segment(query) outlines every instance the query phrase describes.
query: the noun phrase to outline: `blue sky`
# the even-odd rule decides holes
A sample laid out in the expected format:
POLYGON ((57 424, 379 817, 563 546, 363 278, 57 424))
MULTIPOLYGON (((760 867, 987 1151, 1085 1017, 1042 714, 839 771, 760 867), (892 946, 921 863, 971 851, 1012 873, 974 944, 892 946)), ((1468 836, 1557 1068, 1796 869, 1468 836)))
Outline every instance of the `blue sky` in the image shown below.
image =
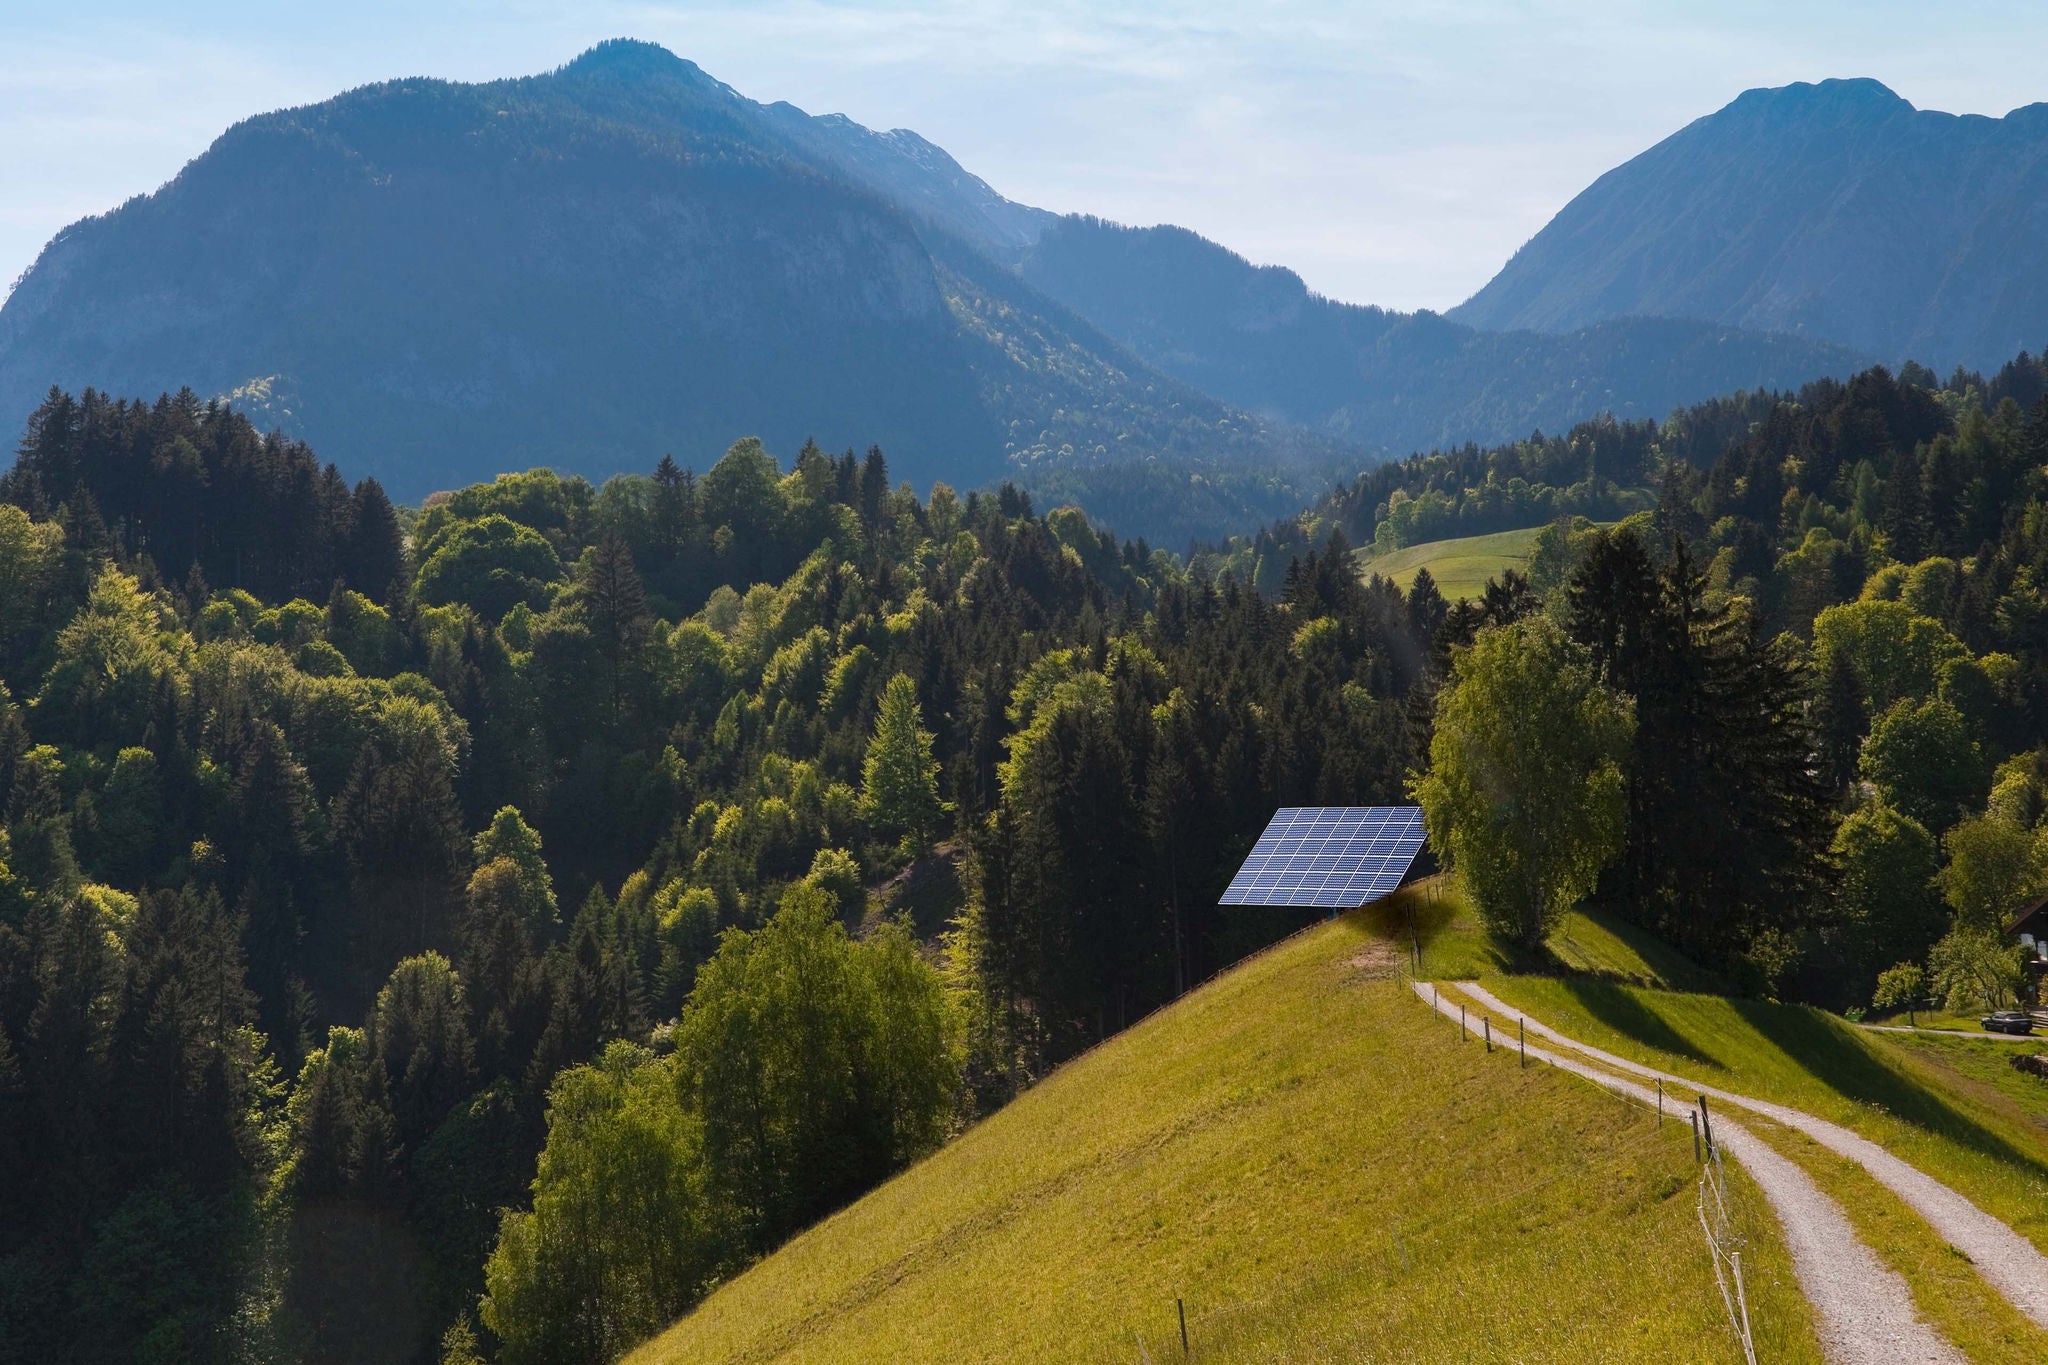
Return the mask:
POLYGON ((16 277, 60 226, 158 186, 237 118, 383 78, 421 74, 473 80, 548 69, 605 36, 657 40, 750 96, 920 131, 1014 199, 1137 223, 1180 222, 1261 261, 1287 264, 1334 297, 1406 308, 1451 306, 1474 290, 1563 203, 1598 174, 1750 87, 1832 76, 1873 75, 1921 107, 1994 115, 2048 97, 2048 7, 2037 3, 1909 4, 1888 0, 1743 3, 1453 0, 1396 4, 1196 0, 1174 4, 1001 0, 940 4, 892 0, 669 3, 664 0, 364 0, 318 5, 278 0, 0 0, 0 285, 16 277))

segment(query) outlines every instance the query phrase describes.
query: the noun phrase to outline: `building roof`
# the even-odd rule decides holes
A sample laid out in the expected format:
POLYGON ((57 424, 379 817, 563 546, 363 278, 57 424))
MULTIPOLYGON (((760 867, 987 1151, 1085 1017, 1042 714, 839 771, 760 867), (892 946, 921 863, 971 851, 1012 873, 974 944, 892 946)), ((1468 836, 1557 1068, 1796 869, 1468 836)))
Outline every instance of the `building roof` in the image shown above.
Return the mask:
POLYGON ((2044 893, 2018 914, 2008 925, 2006 930, 2007 936, 2015 938, 2022 933, 2031 933, 2037 938, 2048 937, 2048 893, 2044 893))

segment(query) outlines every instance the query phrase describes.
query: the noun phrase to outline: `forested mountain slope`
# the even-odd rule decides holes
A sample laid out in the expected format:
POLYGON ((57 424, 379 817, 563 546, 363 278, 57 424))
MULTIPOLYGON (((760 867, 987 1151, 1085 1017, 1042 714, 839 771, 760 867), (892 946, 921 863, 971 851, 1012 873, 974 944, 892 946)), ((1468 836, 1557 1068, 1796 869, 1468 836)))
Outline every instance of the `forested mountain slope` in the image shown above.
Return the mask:
POLYGON ((601 478, 672 454, 700 466, 749 433, 777 448, 882 444, 913 482, 987 486, 1005 477, 1163 544, 1223 536, 1282 513, 1387 454, 1558 429, 1604 411, 1644 418, 1731 388, 1788 387, 1862 363, 1843 347, 1692 321, 1616 321, 1564 336, 1479 332, 1428 313, 1406 316, 1314 298, 1289 271, 1258 269, 1189 233, 1062 219, 1005 198, 919 136, 752 102, 661 47, 618 40, 545 75, 473 85, 425 79, 391 81, 239 123, 165 187, 59 233, 0 309, 0 422, 21 421, 51 388, 232 397, 240 409, 407 499, 534 463, 601 478))
POLYGON ((1839 342, 1888 361, 1988 367, 2048 340, 2048 264, 2034 246, 2048 230, 2048 104, 2028 105, 1997 119, 1918 110, 1875 80, 1856 79, 1752 90, 1599 178, 1558 213, 1487 285, 1449 316, 1481 328, 1564 331, 1611 319, 1642 316, 1700 319, 1839 342))
POLYGON ((234 394, 239 405, 405 499, 538 462, 599 477, 650 465, 666 450, 703 467, 739 436, 758 435, 776 447, 885 443, 901 474, 978 486, 1031 468, 1159 459, 1179 468, 1286 465, 1291 451, 1237 412, 1145 369, 1072 315, 1037 297, 973 242, 1011 253, 1035 221, 923 142, 753 104, 657 47, 617 42, 548 75, 476 86, 421 79, 387 83, 238 124, 164 189, 60 233, 0 311, 0 412, 19 422, 54 383, 120 392, 234 394))
POLYGON ((1694 320, 1632 318, 1598 323, 1562 335, 1484 331, 1428 312, 1404 314, 1338 302, 1311 293, 1295 273, 1279 266, 1257 266, 1187 230, 1169 226, 1134 229, 1092 218, 1066 217, 1048 225, 1019 266, 1024 279, 1089 319, 1153 367, 1249 412, 1343 436, 1391 454, 1520 438, 1535 430, 1558 431, 1601 414, 1658 421, 1675 407, 1742 389, 1787 389, 1826 375, 1847 375, 1868 362, 1849 347, 1694 320))
POLYGON ((1290 604, 1191 578, 1172 557, 1098 532, 1070 508, 1038 516, 1022 493, 913 495, 884 460, 738 444, 699 476, 671 462, 599 487, 541 469, 463 488, 403 517, 373 479, 351 486, 310 452, 188 393, 148 404, 59 395, 37 411, 0 496, 0 1170, 0 1252, 0 1358, 125 1360, 149 1350, 420 1361, 489 1284, 504 1360, 601 1361, 670 1320, 703 1291, 1068 1057, 1299 921, 1216 911, 1213 893, 1277 804, 1398 798, 1414 748, 1431 604, 1357 584, 1343 555, 1320 557, 1290 604), (647 1093, 619 1078, 647 1048, 691 1091, 650 1118, 645 1170, 614 1188, 669 1191, 656 1287, 623 1307, 593 1263, 499 1211, 557 1208, 531 1191, 550 1119, 647 1093), (851 941, 877 885, 945 839, 962 867, 943 943, 915 944, 890 926, 851 941), (833 972, 829 1002, 788 994, 788 953, 833 972), (1312 650, 1291 647, 1306 618, 1322 621, 1312 650), (576 1069, 620 1048, 616 1073, 576 1069))
POLYGON ((0 1183, 0 1342, 28 1358, 130 1359, 144 1348, 323 1357, 376 1323, 379 1358, 415 1361, 482 1331, 502 1364, 605 1361, 1078 1053, 1299 921, 1217 908, 1214 898, 1276 805, 1398 802, 1433 749, 1440 689, 1485 712, 1469 668, 1533 638, 1633 715, 1622 826, 1592 898, 1756 994, 1858 1005, 1904 964, 1963 1006, 2011 999, 2018 966, 1995 932, 2011 894, 2039 882, 2048 775, 2040 718, 2048 691, 2048 366, 2024 356, 1990 379, 1882 371, 1491 450, 1455 450, 1375 471, 1309 516, 1193 566, 1095 529, 1072 508, 1037 515, 1022 492, 916 497, 885 460, 737 444, 700 476, 672 462, 598 486, 540 469, 462 488, 411 513, 216 403, 55 395, 34 414, 0 502, 0 1162, 32 1178, 0 1183), (1358 573, 1343 528, 1401 535, 1531 512, 1550 518, 1520 575, 1452 607, 1423 572, 1405 589, 1358 573), (944 841, 959 885, 920 943, 868 895, 944 841), (1625 507, 1611 532, 1569 520, 1608 501, 1625 507), (640 1222, 606 1201, 633 1190, 640 1222))

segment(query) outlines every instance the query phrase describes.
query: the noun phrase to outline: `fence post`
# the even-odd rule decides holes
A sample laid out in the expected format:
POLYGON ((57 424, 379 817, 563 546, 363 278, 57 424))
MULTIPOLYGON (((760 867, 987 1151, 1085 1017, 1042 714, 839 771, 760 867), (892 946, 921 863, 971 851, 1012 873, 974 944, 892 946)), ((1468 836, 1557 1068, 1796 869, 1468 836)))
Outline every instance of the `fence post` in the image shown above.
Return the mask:
POLYGON ((1705 1094, 1701 1093, 1698 1097, 1698 1101, 1701 1124, 1705 1136, 1707 1149, 1711 1152, 1715 1146, 1711 1125, 1711 1121, 1705 1094))
POLYGON ((1460 1009, 1460 1018, 1461 1042, 1466 1041, 1467 1035, 1466 1007, 1461 1002, 1460 1009))
POLYGON ((1526 1042, 1524 1020, 1518 1018, 1518 1046, 1520 1053, 1520 1065, 1526 1069, 1526 1042))
POLYGON ((1189 1348, 1185 1316, 1184 1301, 1177 1296, 1176 1303, 1179 1320, 1181 1338, 1184 1358, 1189 1354, 1189 1348))
POLYGON ((1693 1143, 1695 1151, 1696 1164, 1703 1164, 1698 1118, 1697 1113, 1691 1114, 1693 1143))
POLYGON ((1491 1039, 1490 1016, 1483 1021, 1484 1027, 1484 1039, 1487 1052, 1491 1053, 1491 1039))
POLYGON ((1729 1254, 1736 1286, 1737 1299, 1741 1314, 1740 1327, 1747 1365, 1757 1365, 1746 1301, 1746 1292, 1739 1251, 1731 1250, 1729 1254))
POLYGON ((1658 1113, 1661 1128, 1665 1116, 1664 1093, 1661 1079, 1656 1080, 1658 1099, 1658 1113))

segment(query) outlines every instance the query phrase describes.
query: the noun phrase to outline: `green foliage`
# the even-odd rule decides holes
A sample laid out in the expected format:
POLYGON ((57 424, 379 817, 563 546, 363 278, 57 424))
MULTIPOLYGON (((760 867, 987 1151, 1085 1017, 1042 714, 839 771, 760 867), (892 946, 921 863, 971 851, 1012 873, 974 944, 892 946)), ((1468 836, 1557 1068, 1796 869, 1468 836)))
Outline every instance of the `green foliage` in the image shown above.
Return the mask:
POLYGON ((676 1036, 678 1074, 685 1103, 700 1114, 717 1197, 733 1210, 755 1251, 768 1246, 931 1147, 944 1133, 958 1079, 958 1026, 941 984, 900 929, 887 928, 865 943, 848 940, 822 890, 796 886, 760 932, 729 932, 698 978, 676 1036))
POLYGON ((565 1071, 550 1090, 547 1136, 529 1210, 506 1212, 487 1269, 483 1316, 509 1361, 604 1362, 689 1307, 717 1270, 742 1261, 934 1145, 946 1129, 958 1076, 957 1026, 951 1002, 906 935, 892 928, 861 944, 847 939, 819 890, 798 886, 762 931, 729 933, 700 975, 666 1058, 625 1042, 612 1043, 598 1063, 565 1071))
POLYGON ((601 1365, 682 1312, 715 1268, 715 1230, 708 1225, 703 1179, 701 1121, 676 1101, 672 1062, 621 1040, 610 1045, 598 1063, 564 1071, 548 1092, 548 1137, 533 1184, 533 1209, 506 1211, 488 1264, 481 1318, 500 1343, 499 1359, 510 1365, 601 1365))
POLYGON ((818 851, 804 880, 827 894, 835 914, 844 922, 858 923, 866 905, 866 890, 859 866, 852 855, 841 849, 827 848, 818 851))
POLYGON ((1934 831, 1948 831, 1967 809, 1980 805, 1986 795, 1986 773, 1981 751, 1961 714, 1950 703, 1938 698, 1917 703, 1902 699, 1876 718, 1859 762, 1862 773, 1890 804, 1934 831))
POLYGON ((884 687, 874 731, 863 766, 861 813, 879 832, 900 835, 907 850, 916 851, 929 844, 949 808, 938 796, 938 763, 933 753, 933 734, 923 728, 914 681, 906 675, 897 675, 884 687))
POLYGON ((2022 950, 2017 944, 2007 943, 1999 932, 1960 924, 1936 943, 1929 955, 1928 971, 1933 989, 1953 1012, 2011 1009, 2025 985, 2022 950))
POLYGON ((1936 840, 1916 821, 1880 803, 1851 812, 1838 826, 1830 850, 1841 873, 1836 895, 1852 966, 1867 981, 1888 956, 1921 957, 1946 928, 1934 882, 1940 864, 1936 840))
POLYGON ((1633 724, 1631 706, 1595 680, 1588 655, 1539 619, 1481 633, 1470 648, 1456 656, 1448 685, 1439 698, 1430 769, 1414 783, 1415 798, 1422 804, 1432 847, 1465 880, 1490 928, 1531 948, 1539 946, 1558 921, 1592 889, 1600 871, 1621 848, 1625 814, 1623 782, 1633 724))
POLYGON ((154 710, 176 694, 182 676, 167 641, 163 604, 142 591, 136 579, 110 567, 95 578, 83 611, 59 632, 55 641, 55 658, 34 701, 39 721, 46 719, 56 733, 87 741, 94 746, 142 741, 154 710))
POLYGON ((1909 961, 1896 964, 1879 974, 1872 1000, 1872 1007, 1881 1011, 1913 1008, 1925 999, 1927 987, 1926 973, 1917 963, 1909 961))
POLYGON ((1865 687, 1865 703, 1874 714, 1902 701, 1919 701, 1932 697, 1937 691, 1945 664, 1968 657, 1968 650, 1936 620, 1919 614, 1902 601, 1862 600, 1825 609, 1812 622, 1816 668, 1825 671, 1836 656, 1844 658, 1865 687))
POLYGON ((2008 921, 2048 888, 2048 861, 2044 859, 2038 835, 1997 818, 1988 816, 1962 820, 1942 838, 1948 861, 1934 879, 1955 915, 1956 927, 1981 932, 2000 934, 2008 921))
POLYGON ((496 513, 454 526, 421 563, 415 588, 421 602, 437 605, 459 603, 494 621, 520 602, 539 609, 547 605, 551 586, 562 578, 562 565, 555 549, 539 532, 496 513))

